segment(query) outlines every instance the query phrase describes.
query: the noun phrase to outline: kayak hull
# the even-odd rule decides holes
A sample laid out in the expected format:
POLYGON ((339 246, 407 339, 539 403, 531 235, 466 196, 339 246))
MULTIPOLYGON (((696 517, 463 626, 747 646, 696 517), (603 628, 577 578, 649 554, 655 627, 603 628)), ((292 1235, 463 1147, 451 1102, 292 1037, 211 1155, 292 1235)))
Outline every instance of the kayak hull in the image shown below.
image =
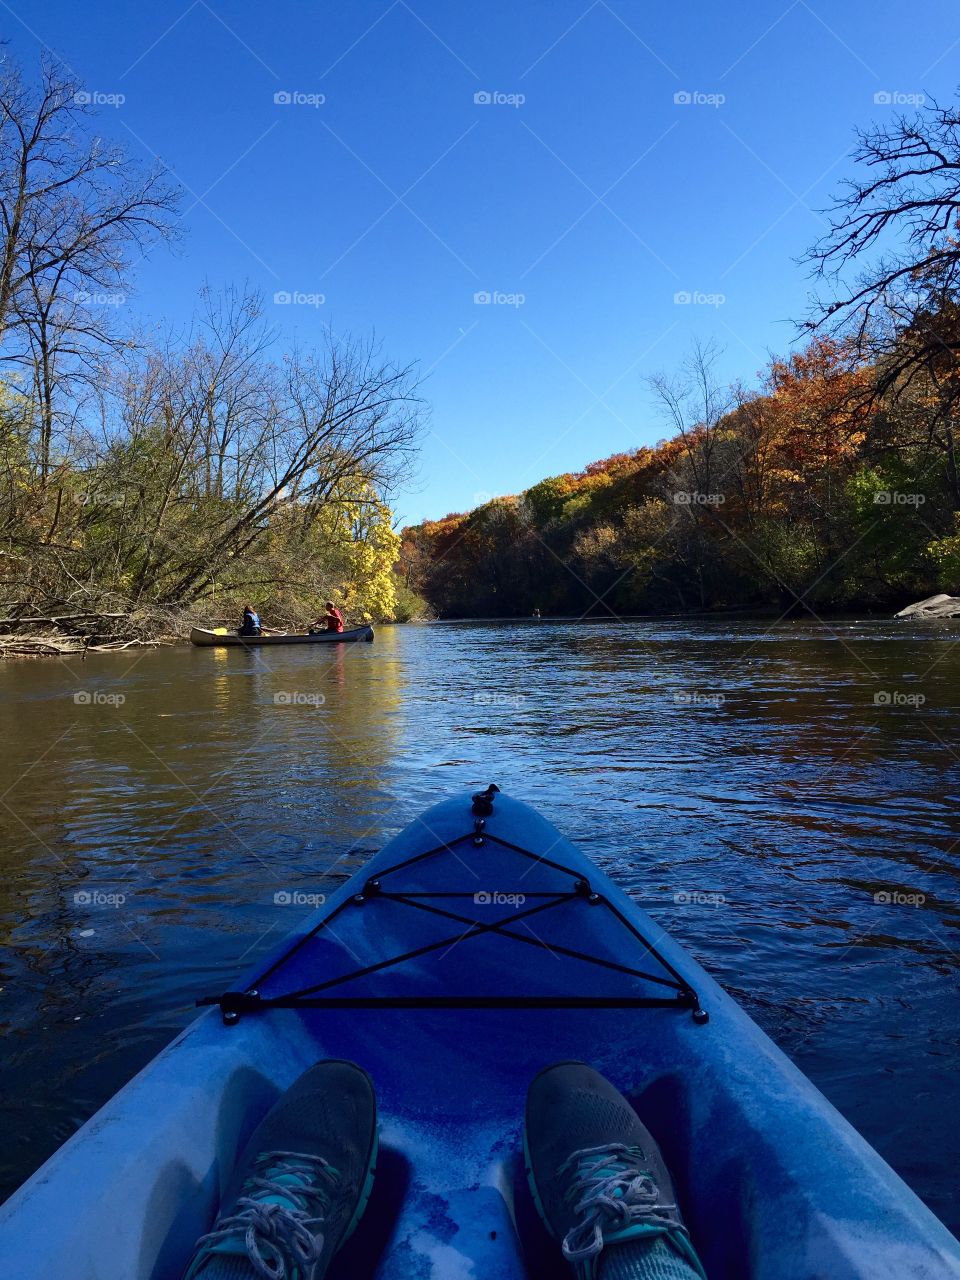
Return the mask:
POLYGON ((343 632, 322 632, 314 634, 297 634, 242 636, 235 633, 221 634, 211 630, 200 628, 192 628, 190 635, 191 644, 202 647, 241 647, 246 648, 288 644, 326 644, 359 641, 372 641, 374 637, 374 629, 368 625, 344 630, 343 632))
POLYGON ((267 1008, 226 1025, 217 1008, 198 1019, 92 1119, 0 1210, 0 1274, 134 1280, 179 1274, 197 1236, 209 1227, 238 1149, 275 1097, 308 1066, 323 1057, 348 1057, 370 1071, 378 1090, 383 1156, 370 1209, 331 1275, 379 1277, 558 1276, 562 1262, 531 1214, 519 1163, 519 1130, 526 1088, 539 1067, 565 1057, 590 1061, 628 1094, 664 1149, 693 1238, 711 1279, 937 1280, 960 1276, 960 1245, 909 1189, 701 967, 538 814, 516 801, 498 795, 485 830, 510 846, 463 841, 474 820, 464 796, 435 807, 411 824, 237 986, 271 1000, 418 949, 415 959, 328 986, 315 998, 528 996, 541 999, 624 993, 642 988, 616 972, 568 959, 561 948, 590 952, 612 964, 629 956, 626 935, 612 932, 607 900, 697 994, 710 1021, 699 1024, 687 1008, 267 1008), (554 889, 570 871, 606 900, 595 908, 583 895, 530 918, 529 928, 553 948, 522 944, 520 926, 507 925, 507 935, 408 909, 384 891, 436 893, 436 884, 469 889, 475 904, 450 909, 489 923, 491 907, 506 918, 554 889), (358 894, 371 878, 380 878, 382 897, 358 894), (335 931, 311 931, 336 912, 335 931), (496 902, 526 895, 526 905, 496 902))

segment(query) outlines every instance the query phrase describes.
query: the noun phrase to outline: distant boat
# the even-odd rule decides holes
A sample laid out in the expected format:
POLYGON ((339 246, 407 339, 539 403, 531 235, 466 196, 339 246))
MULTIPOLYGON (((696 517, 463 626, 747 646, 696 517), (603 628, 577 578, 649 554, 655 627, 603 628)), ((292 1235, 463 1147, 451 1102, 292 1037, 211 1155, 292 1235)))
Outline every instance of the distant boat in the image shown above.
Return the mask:
POLYGON ((304 633, 285 633, 242 636, 224 629, 215 630, 196 628, 191 629, 190 639, 193 644, 199 646, 234 646, 245 647, 288 644, 323 644, 358 641, 372 641, 374 637, 373 627, 366 625, 345 630, 341 632, 325 631, 312 634, 304 633))

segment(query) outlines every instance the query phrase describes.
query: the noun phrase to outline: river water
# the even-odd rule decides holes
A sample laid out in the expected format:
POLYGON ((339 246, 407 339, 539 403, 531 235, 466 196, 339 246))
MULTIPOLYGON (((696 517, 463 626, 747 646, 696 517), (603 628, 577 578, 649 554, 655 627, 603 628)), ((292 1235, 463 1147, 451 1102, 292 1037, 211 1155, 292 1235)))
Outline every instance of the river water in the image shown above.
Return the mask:
POLYGON ((2 1021, 0 1196, 8 1194, 194 1015, 194 996, 225 988, 306 914, 296 895, 328 891, 420 810, 451 792, 491 781, 537 806, 695 954, 955 1232, 960 1230, 960 1201, 953 1186, 960 1135, 960 851, 960 624, 648 622, 446 624, 381 629, 373 645, 243 651, 182 648, 0 666, 0 898, 2 1021))

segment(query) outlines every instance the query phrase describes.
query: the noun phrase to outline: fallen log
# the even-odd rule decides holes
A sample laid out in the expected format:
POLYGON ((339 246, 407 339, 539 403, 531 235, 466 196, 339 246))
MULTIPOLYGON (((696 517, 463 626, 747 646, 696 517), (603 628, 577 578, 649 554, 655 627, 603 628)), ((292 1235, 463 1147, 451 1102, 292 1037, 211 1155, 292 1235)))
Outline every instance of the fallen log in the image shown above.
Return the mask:
POLYGON ((48 626, 71 629, 70 624, 98 620, 113 622, 130 618, 130 613, 85 612, 81 613, 42 616, 30 615, 16 617, 0 618, 0 631, 14 631, 26 626, 48 626))
POLYGON ((68 656, 83 652, 81 643, 61 643, 49 638, 25 637, 0 637, 0 656, 68 656))

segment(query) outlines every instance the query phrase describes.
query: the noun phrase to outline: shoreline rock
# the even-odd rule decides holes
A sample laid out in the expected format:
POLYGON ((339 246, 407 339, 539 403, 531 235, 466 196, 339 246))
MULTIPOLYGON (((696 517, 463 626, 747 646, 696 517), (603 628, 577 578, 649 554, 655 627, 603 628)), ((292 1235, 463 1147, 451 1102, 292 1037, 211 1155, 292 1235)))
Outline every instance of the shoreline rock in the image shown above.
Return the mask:
POLYGON ((941 593, 924 599, 901 610, 894 615, 897 619, 911 618, 924 619, 960 617, 960 598, 941 593))

